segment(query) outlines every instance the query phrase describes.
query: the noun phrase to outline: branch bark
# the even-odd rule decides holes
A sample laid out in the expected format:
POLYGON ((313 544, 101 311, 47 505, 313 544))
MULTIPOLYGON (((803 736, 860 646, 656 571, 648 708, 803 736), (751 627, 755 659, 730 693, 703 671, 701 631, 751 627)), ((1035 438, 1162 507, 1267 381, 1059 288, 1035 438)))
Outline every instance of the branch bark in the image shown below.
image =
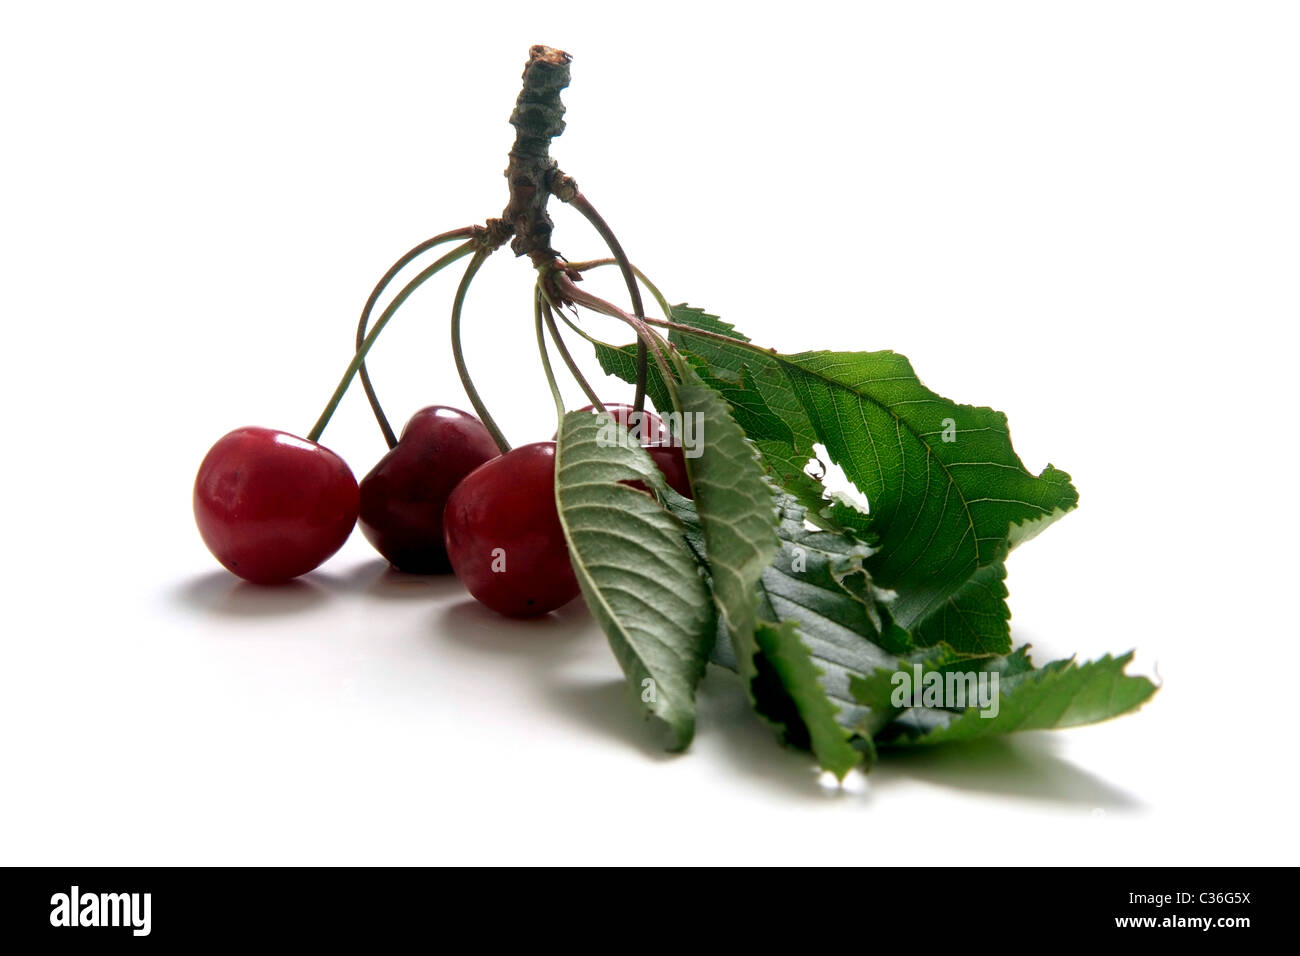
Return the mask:
POLYGON ((509 202, 502 215, 503 222, 514 233, 510 248, 519 256, 528 255, 537 266, 552 264, 559 256, 550 246, 553 224, 546 208, 558 164, 549 156, 550 142, 564 130, 564 108, 559 94, 570 82, 570 55, 558 49, 537 45, 532 47, 523 74, 523 85, 510 121, 517 131, 505 174, 509 185, 509 202))

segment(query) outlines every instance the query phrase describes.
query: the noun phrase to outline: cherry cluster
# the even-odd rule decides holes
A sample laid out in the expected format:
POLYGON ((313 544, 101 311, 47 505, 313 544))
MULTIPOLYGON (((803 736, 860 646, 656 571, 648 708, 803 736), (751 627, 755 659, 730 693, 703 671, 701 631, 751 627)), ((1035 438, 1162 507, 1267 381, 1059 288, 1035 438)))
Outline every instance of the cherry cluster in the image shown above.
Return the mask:
POLYGON ((527 256, 539 273, 532 302, 539 349, 558 411, 562 404, 546 352, 544 329, 592 404, 583 410, 606 411, 644 447, 677 493, 692 496, 683 451, 660 417, 644 410, 649 342, 654 341, 661 374, 667 374, 660 351, 668 345, 646 325, 637 278, 650 290, 669 319, 673 312, 655 286, 633 267, 604 218, 549 155, 549 144, 565 127, 560 92, 569 84, 569 54, 539 44, 531 48, 511 123, 517 129, 506 175, 511 197, 501 217, 439 234, 412 248, 378 281, 360 316, 352 362, 307 438, 265 428, 240 428, 219 439, 204 458, 194 486, 194 510, 201 538, 229 571, 256 584, 278 584, 312 571, 340 549, 358 522, 368 540, 397 570, 416 574, 454 573, 475 598, 493 610, 516 618, 542 615, 567 603, 579 594, 556 504, 554 439, 510 448, 472 384, 459 343, 462 307, 471 282, 487 257, 508 241, 515 256, 527 256), (375 395, 365 364, 366 354, 395 312, 420 285, 446 266, 470 256, 450 313, 452 356, 475 415, 442 405, 423 408, 395 435, 375 395), (635 405, 604 405, 578 370, 558 330, 555 313, 578 304, 625 322, 638 332, 635 405), (355 375, 359 376, 390 449, 359 485, 344 459, 317 441, 355 375), (551 194, 578 211, 595 227, 612 253, 612 259, 572 262, 550 246, 553 227, 546 206, 551 194), (583 270, 617 264, 629 289, 633 314, 577 288, 583 270), (460 243, 409 281, 370 325, 377 301, 400 271, 432 248, 455 241, 460 243))
MULTIPOLYGON (((554 499, 556 442, 544 441, 520 446, 501 454, 490 432, 477 417, 449 406, 430 406, 412 415, 397 441, 359 484, 343 458, 320 444, 280 431, 257 427, 238 428, 220 439, 203 458, 194 487, 194 513, 203 542, 229 571, 255 584, 275 585, 312 571, 340 549, 358 522, 370 544, 399 571, 416 574, 454 573, 480 603, 510 617, 534 617, 561 607, 579 594, 554 499)), ((655 413, 613 404, 604 407, 649 452, 675 491, 690 496, 683 451, 655 413)))

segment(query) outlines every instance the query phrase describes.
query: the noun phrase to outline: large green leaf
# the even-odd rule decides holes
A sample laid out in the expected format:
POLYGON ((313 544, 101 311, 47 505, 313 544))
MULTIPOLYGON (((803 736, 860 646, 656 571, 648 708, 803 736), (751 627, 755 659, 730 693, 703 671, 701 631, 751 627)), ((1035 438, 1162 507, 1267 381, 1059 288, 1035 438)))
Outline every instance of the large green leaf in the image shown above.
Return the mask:
MULTIPOLYGON (((924 388, 904 357, 891 352, 782 354, 755 348, 732 326, 700 310, 680 305, 673 310, 674 321, 700 329, 698 333, 675 328, 671 336, 703 380, 726 398, 774 477, 810 511, 809 519, 827 528, 849 530, 881 545, 871 567, 877 579, 898 593, 894 615, 921 645, 945 641, 964 654, 1007 653, 1011 645, 1001 562, 1008 550, 1075 506, 1078 498, 1066 474, 1050 466, 1038 477, 1026 471, 1012 447, 1001 412, 953 403, 924 388), (870 516, 820 498, 822 489, 803 473, 819 442, 871 502, 870 516)), ((627 374, 631 364, 611 371, 627 374)))
MULTIPOLYGON (((1025 646, 1006 656, 971 658, 943 644, 913 649, 890 615, 891 594, 874 585, 865 566, 873 551, 849 535, 805 528, 803 508, 790 497, 782 498, 781 549, 759 584, 759 616, 780 620, 780 633, 790 650, 778 651, 762 638, 755 692, 769 721, 782 725, 787 742, 813 750, 827 770, 851 766, 842 744, 845 736, 871 762, 878 746, 897 747, 1099 721, 1136 709, 1155 690, 1147 679, 1122 674, 1129 657, 1104 659, 1080 666, 1061 660, 1035 670, 1025 646), (918 664, 927 672, 998 672, 1002 696, 997 718, 980 717, 977 708, 899 707, 892 704, 894 674, 918 664), (777 664, 781 652, 797 656, 783 666, 777 664)), ((682 522, 689 544, 702 551, 702 537, 692 502, 669 493, 668 504, 682 522)), ((720 634, 713 662, 736 671, 737 663, 726 636, 720 634)))
MULTIPOLYGON (((635 343, 618 347, 611 346, 597 342, 592 342, 599 363, 606 374, 614 375, 629 383, 636 382, 636 359, 637 347, 635 343)), ((656 364, 650 361, 647 372, 647 394, 655 409, 662 413, 672 410, 672 402, 665 384, 656 364)))
POLYGON ((764 701, 767 719, 780 724, 787 742, 813 752, 822 768, 842 779, 850 769, 862 762, 863 753, 850 742, 850 735, 839 720, 840 710, 831 700, 821 682, 824 674, 813 659, 812 653, 794 622, 785 620, 778 625, 760 621, 756 635, 760 683, 770 682, 775 686, 755 696, 756 700, 764 701))
MULTIPOLYGON (((1079 665, 1073 659, 1056 661, 1036 669, 1031 666, 1025 647, 1012 655, 983 662, 978 669, 999 677, 997 714, 989 708, 987 717, 978 705, 955 709, 940 707, 914 707, 902 709, 876 738, 877 745, 895 747, 929 745, 1001 735, 1019 731, 1064 728, 1102 721, 1138 709, 1157 689, 1149 679, 1124 673, 1133 652, 1116 657, 1110 655, 1079 665)), ((886 709, 885 696, 893 691, 891 671, 882 670, 852 681, 852 689, 859 702, 878 713, 886 709)), ((942 673, 975 663, 968 662, 938 669, 942 673)))
MULTIPOLYGON (((1027 472, 1012 448, 1004 415, 991 409, 955 404, 924 388, 905 358, 892 352, 856 353, 814 352, 782 357, 781 362, 830 455, 869 500, 871 526, 880 547, 870 566, 876 579, 899 592, 894 608, 897 620, 917 637, 934 637, 921 626, 928 617, 943 610, 980 570, 1000 563, 1012 544, 1024 540, 1077 505, 1077 495, 1066 474, 1049 465, 1039 477, 1027 472)), ((967 654, 1010 651, 1005 618, 994 613, 978 642, 952 646, 967 654)))
POLYGON ((668 337, 688 359, 701 379, 725 397, 732 408, 737 422, 758 448, 766 465, 789 492, 798 494, 800 488, 808 488, 805 468, 814 454, 814 445, 818 440, 809 418, 800 403, 774 353, 752 348, 747 337, 718 317, 696 308, 681 305, 672 307, 673 321, 709 334, 695 334, 683 329, 673 329, 668 337))
MULTIPOLYGON (((1009 551, 1078 504, 1069 476, 1049 465, 1039 476, 1029 472, 1015 453, 1001 412, 949 401, 925 388, 905 358, 892 352, 782 354, 756 348, 731 325, 701 310, 678 306, 672 318, 687 327, 670 332, 678 366, 724 399, 767 470, 784 487, 779 551, 759 579, 755 636, 733 653, 734 636, 720 629, 714 660, 743 673, 757 710, 782 728, 785 740, 815 750, 823 766, 842 774, 855 760, 846 743, 874 757, 874 744, 901 747, 1092 722, 1134 710, 1155 692, 1149 680, 1124 674, 1130 655, 1082 664, 1060 660, 1035 669, 1024 647, 1011 654, 1004 558, 1009 551), (915 664, 930 672, 998 676, 998 715, 987 718, 972 706, 893 706, 892 675, 915 664), (821 447, 870 500, 869 515, 837 502, 804 471, 821 447)), ((688 540, 703 561, 708 557, 704 531, 690 503, 670 493, 665 500, 683 520, 688 540)), ((633 349, 601 358, 606 370, 631 380, 633 349)), ((650 394, 667 386, 654 378, 650 394)))
MULTIPOLYGON (((734 419, 758 449, 762 462, 787 493, 794 495, 811 511, 812 520, 829 522, 831 527, 851 527, 861 534, 868 532, 865 516, 824 499, 824 487, 804 472, 813 456, 817 437, 786 376, 773 356, 744 347, 749 339, 718 317, 687 305, 672 306, 674 322, 735 340, 735 345, 680 329, 673 329, 668 336, 703 382, 727 399, 734 419)), ((605 372, 634 383, 636 344, 616 347, 595 344, 596 356, 605 372)), ((672 407, 659 372, 652 364, 647 379, 647 393, 660 410, 672 407)))
POLYGON ((778 516, 771 486, 763 476, 754 448, 731 417, 729 408, 716 391, 705 386, 686 363, 675 357, 680 382, 670 384, 677 411, 696 416, 704 454, 686 461, 695 498, 693 504, 675 495, 670 497, 693 517, 697 531, 694 540, 710 570, 712 589, 733 657, 756 712, 779 728, 786 740, 812 750, 822 767, 841 777, 863 758, 849 742, 849 733, 836 720, 838 711, 820 684, 821 674, 793 623, 777 623, 759 583, 781 546, 777 533, 778 516))
POLYGON ((699 437, 700 455, 685 459, 705 546, 716 606, 739 657, 740 672, 747 680, 754 677, 757 583, 779 547, 774 490, 765 478, 752 445, 733 420, 726 402, 712 389, 705 385, 687 363, 674 353, 673 358, 680 381, 669 383, 675 411, 696 421, 694 431, 699 437))
POLYGON ((556 470, 556 500, 574 570, 588 606, 601 625, 630 684, 651 713, 672 729, 672 750, 685 748, 694 736, 696 688, 704 673, 716 630, 710 593, 694 554, 686 544, 680 522, 655 499, 623 482, 639 481, 663 494, 669 490, 653 460, 608 415, 574 411, 565 416, 559 429, 556 470))
MULTIPOLYGON (((845 535, 805 529, 803 508, 788 496, 781 499, 780 549, 758 583, 759 630, 750 691, 756 712, 778 728, 787 744, 813 750, 821 766, 840 777, 863 758, 859 750, 871 754, 870 738, 856 739, 867 710, 851 694, 850 679, 897 665, 895 652, 909 647, 909 636, 890 621, 885 595, 874 588, 863 565, 872 549, 845 535)), ((704 557, 703 537, 693 502, 672 494, 666 499, 685 527, 688 542, 704 557)), ((713 661, 733 671, 740 669, 729 636, 720 632, 713 661)))
POLYGON ((963 653, 971 655, 1004 654, 1010 651, 1010 611, 1007 604, 1006 565, 1000 561, 980 568, 944 600, 921 611, 916 611, 914 601, 895 601, 896 611, 914 630, 915 643, 922 646, 944 645, 962 649, 963 653))
MULTIPOLYGON (((844 738, 855 736, 864 717, 863 708, 850 691, 852 678, 895 665, 901 652, 910 649, 910 636, 893 622, 888 607, 889 595, 876 589, 864 565, 873 550, 845 534, 808 529, 804 524, 805 510, 789 497, 783 499, 780 552, 761 576, 760 612, 797 636, 808 657, 808 666, 817 673, 819 694, 807 685, 784 686, 806 728, 786 721, 786 740, 812 746, 824 768, 836 770, 816 747, 819 735, 823 741, 837 739, 828 722, 838 723, 839 748, 822 744, 822 750, 844 762, 844 738)), ((874 757, 870 734, 862 734, 855 749, 874 757)), ((770 687, 765 690, 769 700, 779 700, 779 695, 770 687)), ((715 655, 715 660, 725 660, 725 644, 715 655)))
POLYGON ((1002 679, 1034 671, 1027 645, 1006 656, 975 658, 960 654, 944 644, 919 649, 895 661, 893 665, 853 675, 849 679, 850 694, 860 706, 854 716, 856 730, 875 739, 887 740, 897 735, 898 729, 890 726, 897 720, 911 726, 918 735, 944 725, 965 708, 965 704, 953 709, 945 709, 941 700, 931 707, 896 702, 894 678, 901 672, 912 676, 918 667, 923 674, 935 672, 943 676, 997 671, 1002 679))

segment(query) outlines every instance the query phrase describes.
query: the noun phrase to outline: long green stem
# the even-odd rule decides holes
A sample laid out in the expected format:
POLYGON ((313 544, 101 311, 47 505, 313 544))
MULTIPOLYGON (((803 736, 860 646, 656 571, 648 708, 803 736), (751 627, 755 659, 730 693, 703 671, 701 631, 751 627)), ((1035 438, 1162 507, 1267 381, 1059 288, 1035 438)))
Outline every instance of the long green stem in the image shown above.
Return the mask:
MULTIPOLYGON (((657 286, 637 267, 633 263, 632 268, 633 272, 640 282, 651 294, 668 320, 672 320, 672 310, 666 299, 657 286)), ((604 258, 580 262, 566 262, 565 267, 573 271, 582 272, 605 266, 618 265, 617 260, 612 258, 604 258)))
POLYGON ((567 300, 612 318, 616 318, 629 324, 637 334, 639 342, 644 345, 653 345, 653 356, 665 380, 673 377, 663 351, 669 347, 669 343, 651 329, 647 323, 658 325, 674 325, 660 320, 649 320, 642 316, 631 315, 617 306, 580 288, 570 279, 562 274, 557 274, 555 281, 557 288, 567 300))
POLYGON ((539 286, 547 303, 549 303, 554 313, 572 330, 591 345, 613 351, 618 351, 620 347, 597 338, 577 324, 566 312, 547 295, 544 287, 539 286))
MULTIPOLYGON (((615 234, 603 218, 586 197, 579 191, 569 201, 596 229, 609 248, 619 266, 625 280, 633 308, 633 314, 639 319, 644 319, 644 308, 632 266, 615 234)), ((636 360, 636 379, 634 409, 640 413, 644 408, 647 372, 647 348, 645 339, 639 336, 636 360)))
MULTIPOLYGON (((471 239, 475 233, 474 227, 466 227, 437 235, 415 246, 395 262, 377 283, 365 304, 360 317, 355 338, 355 350, 360 351, 367 333, 369 321, 378 299, 389 284, 404 267, 425 252, 441 244, 458 239, 471 239)), ((359 367, 359 376, 363 389, 387 444, 391 448, 397 444, 397 438, 384 412, 373 387, 365 361, 359 367)))
POLYGON ((470 253, 474 248, 474 242, 466 242, 442 257, 413 278, 394 298, 375 323, 358 349, 325 408, 307 436, 309 441, 318 441, 351 382, 365 360, 367 354, 388 322, 396 311, 416 289, 444 267, 470 253))
POLYGON ((578 325, 562 310, 556 310, 556 313, 565 324, 583 339, 594 346, 598 346, 615 351, 618 347, 610 343, 608 343, 596 338, 578 325))
MULTIPOLYGON (((550 302, 542 302, 545 322, 551 338, 574 379, 597 410, 601 412, 605 411, 604 405, 577 365, 560 334, 550 302)), ((538 289, 538 298, 540 299, 540 289, 538 289)))
POLYGON ((734 346, 770 358, 780 356, 775 350, 762 347, 748 340, 740 339, 714 332, 701 329, 685 324, 664 320, 645 318, 644 322, 651 326, 685 332, 691 335, 734 346))
POLYGON ((451 316, 451 335, 453 356, 461 382, 476 412, 503 455, 510 450, 510 445, 488 411, 473 382, 464 359, 460 334, 462 309, 466 295, 474 277, 490 253, 491 249, 480 249, 470 261, 456 293, 451 316))
POLYGON ((535 324, 538 350, 555 405, 557 416, 557 436, 565 414, 563 401, 549 357, 543 333, 543 305, 541 289, 537 288, 534 295, 535 324))

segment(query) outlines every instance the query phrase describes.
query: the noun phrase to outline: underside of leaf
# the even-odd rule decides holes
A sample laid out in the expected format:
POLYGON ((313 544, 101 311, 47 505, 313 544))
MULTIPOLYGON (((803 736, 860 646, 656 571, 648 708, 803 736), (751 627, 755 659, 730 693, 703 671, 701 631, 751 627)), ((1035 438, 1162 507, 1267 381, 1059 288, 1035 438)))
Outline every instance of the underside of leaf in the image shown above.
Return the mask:
POLYGON ((649 495, 622 482, 639 481, 662 492, 666 489, 662 476, 649 456, 606 414, 575 412, 565 415, 559 431, 556 472, 556 500, 573 567, 586 602, 606 634, 630 685, 654 716, 664 721, 672 731, 672 749, 686 748, 693 736, 695 724, 695 690, 704 672, 715 633, 712 601, 694 556, 684 541, 681 524, 649 495))

